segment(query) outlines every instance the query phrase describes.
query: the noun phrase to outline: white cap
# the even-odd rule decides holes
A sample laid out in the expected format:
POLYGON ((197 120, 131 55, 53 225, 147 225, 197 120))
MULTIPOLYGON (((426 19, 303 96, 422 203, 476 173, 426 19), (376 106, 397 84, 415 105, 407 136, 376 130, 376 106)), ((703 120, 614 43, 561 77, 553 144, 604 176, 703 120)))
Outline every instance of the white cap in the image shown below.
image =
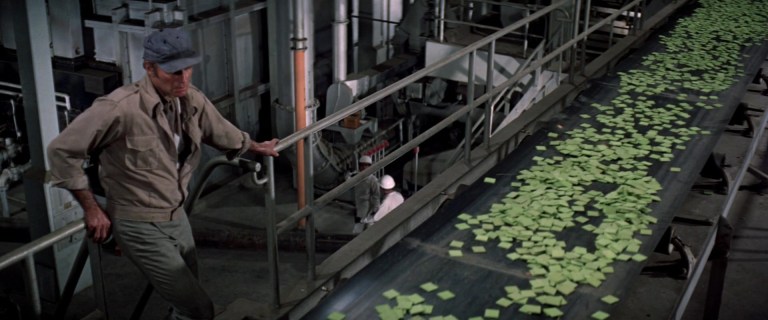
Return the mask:
POLYGON ((385 175, 381 178, 380 187, 384 189, 393 189, 395 186, 395 182, 393 178, 389 175, 385 175))
POLYGON ((366 155, 362 156, 361 156, 358 162, 360 163, 367 164, 372 164, 372 158, 370 156, 366 155))

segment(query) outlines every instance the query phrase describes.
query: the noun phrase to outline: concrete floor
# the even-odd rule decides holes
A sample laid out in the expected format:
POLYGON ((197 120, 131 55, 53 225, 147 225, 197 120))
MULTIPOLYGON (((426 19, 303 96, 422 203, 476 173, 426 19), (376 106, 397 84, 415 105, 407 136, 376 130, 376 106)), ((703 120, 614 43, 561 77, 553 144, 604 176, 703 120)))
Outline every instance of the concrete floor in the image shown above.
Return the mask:
MULTIPOLYGON (((235 181, 201 199, 191 218, 200 253, 201 280, 216 304, 226 309, 217 319, 269 319, 270 295, 264 238, 265 213, 263 207, 263 189, 243 187, 239 181, 235 181)), ((726 276, 720 315, 721 319, 768 319, 768 243, 768 196, 750 191, 741 191, 728 218, 735 229, 726 276)), ((643 275, 632 285, 629 296, 613 309, 613 319, 668 319, 689 280, 643 275)), ((145 283, 138 271, 123 257, 105 254, 102 266, 107 284, 105 288, 110 319, 128 319, 145 283)), ((352 206, 339 202, 322 209, 318 214, 319 247, 325 251, 318 254, 318 262, 328 255, 327 251, 336 248, 350 238, 353 225, 352 206)), ((305 276, 307 265, 306 255, 303 251, 303 233, 293 232, 282 237, 279 261, 281 291, 285 292, 305 276)), ((706 191, 694 190, 689 193, 680 215, 708 219, 719 216, 726 196, 706 191)), ((750 140, 735 132, 725 132, 714 151, 726 154, 730 173, 734 178, 750 140)), ((704 319, 709 269, 707 265, 684 313, 683 319, 704 319)), ((710 227, 675 223, 676 232, 698 257, 710 227)), ((93 290, 85 290, 75 296, 66 319, 96 318, 93 290)), ((290 177, 278 180, 278 221, 295 210, 295 196, 289 183, 290 177)), ((169 306, 157 295, 152 295, 141 319, 164 319, 169 306)), ((17 302, 24 302, 23 293, 6 286, 16 280, 11 269, 1 275, 0 297, 7 295, 17 302)), ((742 99, 753 107, 768 108, 768 98, 751 91, 742 99)), ((753 164, 761 166, 768 157, 768 139, 763 138, 753 164)), ((647 265, 656 265, 675 261, 678 255, 653 254, 647 265)), ((0 254, 19 246, 19 243, 0 242, 0 254)), ((758 181, 749 173, 744 184, 758 181)))

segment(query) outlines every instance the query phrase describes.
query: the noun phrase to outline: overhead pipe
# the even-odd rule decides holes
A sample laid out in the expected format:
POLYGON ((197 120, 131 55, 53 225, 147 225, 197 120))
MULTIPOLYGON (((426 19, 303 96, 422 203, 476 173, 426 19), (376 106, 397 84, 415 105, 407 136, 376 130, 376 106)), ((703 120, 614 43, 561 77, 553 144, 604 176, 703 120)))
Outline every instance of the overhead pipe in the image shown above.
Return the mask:
POLYGON ((438 0, 436 5, 437 7, 437 38, 440 43, 444 42, 445 20, 445 8, 446 4, 445 0, 438 0))
POLYGON ((333 30, 334 34, 333 57, 333 80, 335 84, 346 80, 347 70, 347 59, 346 57, 348 46, 347 42, 348 24, 349 23, 347 10, 348 2, 347 0, 334 0, 334 13, 333 30))
POLYGON ((333 55, 332 59, 333 65, 332 75, 333 83, 327 88, 326 110, 326 114, 330 114, 351 104, 353 95, 352 90, 345 82, 348 72, 348 63, 347 59, 348 43, 348 0, 334 0, 333 37, 333 55))

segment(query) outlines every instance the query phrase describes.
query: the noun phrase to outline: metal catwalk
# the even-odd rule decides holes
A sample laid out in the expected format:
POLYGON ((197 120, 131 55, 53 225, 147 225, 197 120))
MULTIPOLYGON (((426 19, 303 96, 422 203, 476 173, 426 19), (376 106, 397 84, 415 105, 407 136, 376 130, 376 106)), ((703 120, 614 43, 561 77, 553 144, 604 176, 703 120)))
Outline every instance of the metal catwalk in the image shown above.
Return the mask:
MULTIPOLYGON (((496 179, 492 185, 481 180, 468 187, 421 226, 353 277, 344 281, 304 318, 311 319, 325 319, 335 312, 341 312, 348 319, 373 319, 377 317, 377 307, 393 303, 383 293, 394 289, 402 295, 417 294, 424 299, 423 304, 431 306, 431 314, 420 314, 426 318, 438 315, 450 315, 462 319, 481 316, 488 318, 541 318, 519 312, 519 304, 504 308, 497 305, 497 300, 504 295, 505 286, 527 287, 532 278, 524 261, 509 261, 505 255, 510 251, 495 248, 496 242, 489 242, 487 252, 480 254, 464 253, 463 257, 450 257, 448 251, 450 242, 456 240, 472 244, 476 236, 468 230, 458 230, 454 225, 462 221, 456 218, 461 214, 480 215, 488 212, 491 204, 498 203, 511 191, 510 186, 519 172, 532 166, 535 156, 552 156, 556 152, 536 150, 536 146, 545 145, 550 138, 549 133, 565 132, 587 123, 598 126, 594 119, 597 110, 589 105, 594 103, 607 104, 620 94, 618 72, 644 68, 640 61, 647 55, 664 49, 658 37, 669 32, 671 23, 647 41, 644 47, 628 56, 609 74, 593 81, 561 116, 553 120, 522 142, 518 148, 485 176, 496 179), (449 289, 456 297, 445 301, 436 294, 449 289), (427 292, 420 286, 429 282, 436 284, 439 288, 433 292, 427 292), (488 308, 500 309, 501 313, 496 315, 485 313, 488 308)), ((663 187, 658 194, 662 201, 651 204, 651 215, 659 220, 650 226, 653 235, 644 237, 639 252, 649 257, 667 228, 731 117, 740 99, 768 52, 768 42, 743 49, 742 61, 745 74, 727 90, 717 93, 717 100, 706 100, 707 103, 721 103, 724 107, 710 110, 694 109, 686 125, 698 127, 712 134, 698 135, 686 142, 684 150, 676 150, 672 162, 654 162, 648 171, 663 187), (680 168, 680 172, 670 172, 672 167, 680 168)), ((580 284, 560 308, 568 319, 586 319, 599 310, 610 312, 612 308, 620 308, 625 301, 610 305, 599 300, 609 294, 621 298, 646 263, 630 260, 613 262, 614 272, 609 274, 598 288, 580 284)), ((568 228, 557 234, 557 239, 568 243, 567 251, 578 245, 594 251, 595 235, 579 228, 568 228)), ((658 94, 648 97, 658 105, 685 102, 693 105, 700 101, 697 96, 690 94, 683 100, 674 95, 658 94)))

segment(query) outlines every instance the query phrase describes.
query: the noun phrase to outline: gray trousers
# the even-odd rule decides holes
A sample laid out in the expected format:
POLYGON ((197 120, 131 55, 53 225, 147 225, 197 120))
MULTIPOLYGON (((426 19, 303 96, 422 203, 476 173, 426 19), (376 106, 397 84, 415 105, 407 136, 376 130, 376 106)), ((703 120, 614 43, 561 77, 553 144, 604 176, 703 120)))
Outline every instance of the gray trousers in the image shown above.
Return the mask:
POLYGON ((214 309, 212 301, 200 284, 198 277, 197 255, 191 229, 186 214, 182 214, 178 219, 172 221, 156 222, 146 222, 114 219, 112 226, 115 238, 122 251, 138 268, 142 272, 159 295, 173 306, 172 319, 214 319, 214 309))

